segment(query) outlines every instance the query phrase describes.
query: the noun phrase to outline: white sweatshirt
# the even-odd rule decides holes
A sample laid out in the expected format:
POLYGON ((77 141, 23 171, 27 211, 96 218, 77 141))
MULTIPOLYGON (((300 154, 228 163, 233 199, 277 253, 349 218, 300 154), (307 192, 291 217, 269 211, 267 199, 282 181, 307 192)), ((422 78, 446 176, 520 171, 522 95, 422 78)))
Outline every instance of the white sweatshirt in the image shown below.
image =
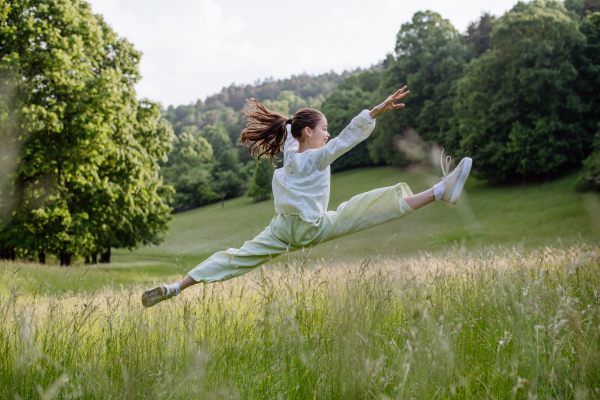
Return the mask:
POLYGON ((339 157, 369 137, 375 126, 375 120, 369 116, 369 110, 363 110, 337 137, 331 140, 323 147, 319 149, 310 149, 300 153, 296 153, 299 147, 299 143, 291 134, 291 125, 287 125, 287 136, 284 148, 284 163, 282 168, 276 169, 273 177, 272 186, 274 197, 275 209, 276 213, 297 215, 303 220, 309 222, 315 222, 327 211, 330 194, 330 164, 339 157))

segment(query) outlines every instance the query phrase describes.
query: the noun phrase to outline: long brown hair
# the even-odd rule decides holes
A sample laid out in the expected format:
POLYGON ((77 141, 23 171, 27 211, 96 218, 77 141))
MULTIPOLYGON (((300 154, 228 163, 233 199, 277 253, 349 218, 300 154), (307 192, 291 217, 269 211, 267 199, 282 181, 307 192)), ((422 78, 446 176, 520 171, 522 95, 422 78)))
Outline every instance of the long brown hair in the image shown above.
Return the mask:
POLYGON ((258 154, 259 162, 261 158, 269 158, 270 165, 273 165, 273 158, 282 151, 283 144, 285 143, 287 133, 286 128, 288 121, 291 121, 291 132, 293 137, 300 140, 302 136, 302 132, 307 126, 311 129, 315 129, 319 121, 325 116, 318 110, 305 108, 298 111, 294 115, 290 120, 278 112, 269 110, 258 100, 252 98, 246 101, 253 106, 243 111, 250 119, 250 121, 240 135, 242 144, 249 144, 249 152, 252 157, 258 154))

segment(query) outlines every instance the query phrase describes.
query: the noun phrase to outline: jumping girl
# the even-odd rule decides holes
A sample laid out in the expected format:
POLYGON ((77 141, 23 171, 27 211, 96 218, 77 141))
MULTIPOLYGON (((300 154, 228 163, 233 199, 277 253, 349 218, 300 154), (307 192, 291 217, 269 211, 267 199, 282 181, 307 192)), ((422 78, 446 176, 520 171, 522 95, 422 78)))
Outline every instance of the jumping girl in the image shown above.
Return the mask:
POLYGON ((242 142, 250 144, 250 154, 272 159, 284 149, 283 166, 275 171, 272 183, 276 214, 267 228, 251 241, 246 241, 240 249, 230 249, 216 253, 190 271, 184 279, 177 283, 155 287, 142 294, 143 307, 149 307, 179 294, 181 290, 200 282, 208 283, 224 281, 247 273, 283 253, 311 246, 341 237, 403 217, 436 200, 442 200, 456 205, 471 169, 472 162, 471 158, 464 158, 453 172, 449 173, 450 157, 446 157, 446 168, 442 162, 443 179, 425 192, 414 195, 405 183, 373 190, 356 196, 339 206, 336 211, 327 211, 330 192, 330 164, 359 143, 368 138, 375 126, 375 120, 381 114, 402 108, 405 104, 393 104, 409 93, 405 86, 370 111, 364 110, 335 138, 328 143, 327 120, 320 111, 313 109, 301 109, 290 120, 278 113, 266 109, 259 101, 252 99, 253 108, 245 111, 251 121, 241 134, 242 142))

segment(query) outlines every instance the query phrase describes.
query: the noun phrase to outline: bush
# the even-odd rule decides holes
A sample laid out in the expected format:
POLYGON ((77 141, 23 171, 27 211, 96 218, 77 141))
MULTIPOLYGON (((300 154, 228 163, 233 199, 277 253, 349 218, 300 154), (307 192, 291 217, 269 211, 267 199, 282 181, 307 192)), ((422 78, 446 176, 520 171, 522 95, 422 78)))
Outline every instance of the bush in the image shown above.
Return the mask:
POLYGON ((600 191, 600 122, 598 125, 599 130, 596 136, 598 138, 597 142, 596 149, 583 163, 583 170, 580 178, 577 184, 577 189, 581 191, 600 191))
POLYGON ((274 169, 269 163, 267 159, 262 159, 262 162, 257 161, 257 165, 254 169, 253 178, 251 184, 247 193, 248 197, 252 197, 256 201, 261 201, 269 199, 272 192, 272 180, 274 169))

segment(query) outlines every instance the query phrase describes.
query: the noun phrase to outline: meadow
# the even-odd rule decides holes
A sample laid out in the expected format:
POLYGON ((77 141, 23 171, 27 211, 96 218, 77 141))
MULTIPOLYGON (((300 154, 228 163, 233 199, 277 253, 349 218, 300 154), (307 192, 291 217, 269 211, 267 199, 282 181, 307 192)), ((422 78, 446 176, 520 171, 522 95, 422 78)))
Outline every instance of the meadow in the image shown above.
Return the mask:
MULTIPOLYGON (((285 255, 240 278, 218 284, 195 286, 171 301, 143 310, 138 299, 145 288, 179 278, 196 262, 221 247, 237 246, 267 225, 272 215, 272 201, 254 203, 251 199, 241 198, 175 215, 170 234, 162 245, 115 253, 115 264, 90 266, 79 263, 69 268, 23 262, 0 262, 0 399, 142 399, 422 399, 445 398, 472 399, 589 399, 600 398, 600 249, 597 245, 600 205, 596 195, 576 193, 573 188, 578 173, 572 173, 552 182, 526 186, 496 187, 471 179, 458 207, 435 203, 409 217, 314 248, 285 255)), ((405 181, 417 192, 436 180, 429 170, 382 167, 351 171, 333 175, 331 208, 365 190, 405 181)))
POLYGON ((195 286, 180 296, 149 309, 139 306, 139 293, 152 282, 140 282, 126 289, 108 286, 92 293, 24 293, 20 289, 23 278, 13 272, 18 263, 3 264, 0 304, 0 399, 141 399, 423 399, 446 398, 469 399, 600 399, 600 249, 580 242, 524 252, 491 246, 474 255, 459 246, 448 246, 438 257, 425 256, 397 261, 374 256, 352 264, 313 262, 308 251, 285 256, 279 264, 222 284, 195 286))

